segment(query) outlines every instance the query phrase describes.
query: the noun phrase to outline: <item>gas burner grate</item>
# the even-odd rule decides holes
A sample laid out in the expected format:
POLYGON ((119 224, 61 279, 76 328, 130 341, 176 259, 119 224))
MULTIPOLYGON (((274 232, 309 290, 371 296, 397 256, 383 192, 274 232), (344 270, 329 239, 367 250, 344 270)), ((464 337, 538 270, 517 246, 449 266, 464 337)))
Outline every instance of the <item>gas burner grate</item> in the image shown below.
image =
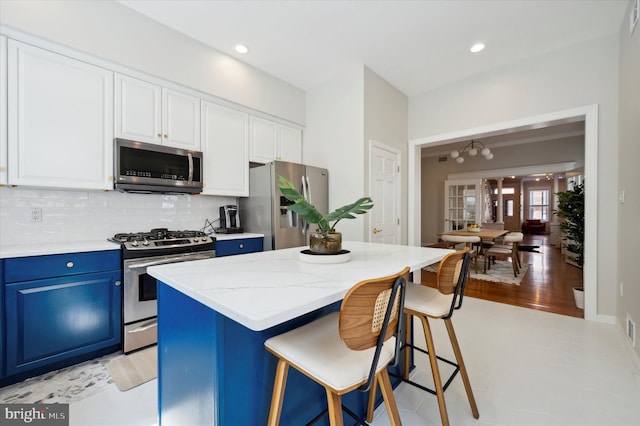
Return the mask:
POLYGON ((148 232, 130 233, 117 233, 109 240, 117 243, 121 243, 137 241, 167 240, 170 239, 187 238, 204 237, 208 236, 204 232, 192 230, 169 230, 166 228, 156 228, 148 232))

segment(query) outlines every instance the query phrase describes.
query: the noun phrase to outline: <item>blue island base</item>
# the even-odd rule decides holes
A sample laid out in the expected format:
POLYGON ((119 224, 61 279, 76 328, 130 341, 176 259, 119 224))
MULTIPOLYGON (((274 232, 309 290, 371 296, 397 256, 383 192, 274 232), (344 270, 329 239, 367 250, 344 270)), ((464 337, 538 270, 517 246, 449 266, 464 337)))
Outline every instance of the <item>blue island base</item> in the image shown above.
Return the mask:
MULTIPOLYGON (((167 285, 158 281, 158 355, 159 417, 161 426, 184 425, 256 426, 267 424, 277 360, 264 347, 264 340, 305 324, 340 308, 340 301, 295 319, 263 331, 253 331, 222 315, 167 285)), ((322 387, 294 369, 290 367, 280 425, 305 425, 327 407, 326 394, 322 387)), ((343 404, 362 417, 366 412, 368 394, 356 391, 343 396, 343 404)), ((316 424, 329 425, 326 416, 316 424)), ((377 404, 383 400, 378 389, 377 404)), ((347 416, 344 424, 352 424, 351 418, 347 416)), ((394 387, 400 382, 395 379, 394 387)))

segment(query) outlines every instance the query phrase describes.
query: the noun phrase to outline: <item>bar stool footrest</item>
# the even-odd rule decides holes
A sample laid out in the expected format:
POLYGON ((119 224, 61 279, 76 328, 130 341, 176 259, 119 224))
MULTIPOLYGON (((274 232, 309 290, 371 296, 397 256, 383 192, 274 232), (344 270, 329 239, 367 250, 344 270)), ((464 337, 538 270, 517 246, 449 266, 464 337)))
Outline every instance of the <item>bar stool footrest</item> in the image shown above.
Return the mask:
MULTIPOLYGON (((458 364, 440 356, 436 355, 436 359, 443 362, 455 367, 454 371, 452 373, 444 384, 443 387, 443 392, 446 390, 460 370, 458 364)), ((388 372, 389 375, 413 386, 421 389, 431 394, 435 395, 437 394, 435 390, 426 387, 420 384, 404 378, 403 376, 390 372, 388 372)), ((429 355, 429 352, 426 350, 409 343, 405 343, 401 349, 408 347, 423 353, 424 354, 429 355)))

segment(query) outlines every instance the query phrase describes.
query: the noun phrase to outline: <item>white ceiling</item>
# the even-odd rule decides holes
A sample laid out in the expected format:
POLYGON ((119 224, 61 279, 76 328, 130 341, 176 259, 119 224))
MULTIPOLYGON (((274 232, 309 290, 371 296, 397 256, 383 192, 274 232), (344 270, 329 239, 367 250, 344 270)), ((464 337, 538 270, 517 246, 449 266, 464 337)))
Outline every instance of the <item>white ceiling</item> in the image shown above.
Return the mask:
POLYGON ((440 86, 553 50, 618 32, 629 0, 546 0, 540 1, 496 0, 328 1, 313 0, 287 1, 120 0, 119 2, 149 17, 305 90, 312 88, 355 66, 364 64, 410 97, 440 86), (470 54, 468 48, 477 41, 483 41, 488 47, 479 54, 470 54), (232 49, 236 43, 246 44, 252 50, 246 55, 239 55, 232 49))

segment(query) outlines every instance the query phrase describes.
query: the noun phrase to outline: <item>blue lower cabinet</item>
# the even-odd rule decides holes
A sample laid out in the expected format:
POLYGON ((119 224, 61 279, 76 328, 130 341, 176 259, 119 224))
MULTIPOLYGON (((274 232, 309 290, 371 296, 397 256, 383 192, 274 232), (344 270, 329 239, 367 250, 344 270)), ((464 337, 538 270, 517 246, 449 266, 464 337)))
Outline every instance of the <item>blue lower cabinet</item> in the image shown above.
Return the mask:
POLYGON ((121 301, 120 270, 108 271, 4 284, 4 300, 6 337, 6 376, 22 373, 120 344, 121 340, 121 301))
POLYGON ((235 239, 227 240, 216 240, 216 257, 221 257, 225 256, 243 254, 248 253, 259 252, 263 250, 263 238, 260 237, 256 238, 235 239))

